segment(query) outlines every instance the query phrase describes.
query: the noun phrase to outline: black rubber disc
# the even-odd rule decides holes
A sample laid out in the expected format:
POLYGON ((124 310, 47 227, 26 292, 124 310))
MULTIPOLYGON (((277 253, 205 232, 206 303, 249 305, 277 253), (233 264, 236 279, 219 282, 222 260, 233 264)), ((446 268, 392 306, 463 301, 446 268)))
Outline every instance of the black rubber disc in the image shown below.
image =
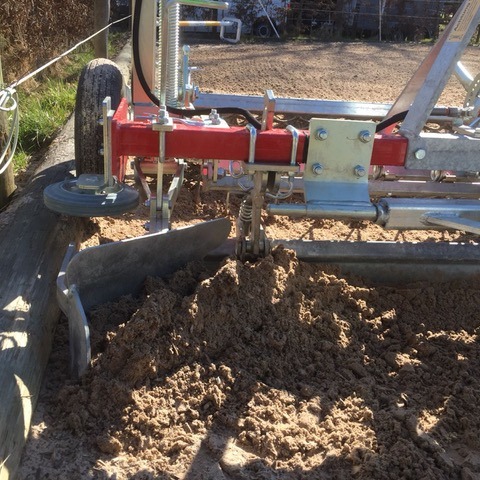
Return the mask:
POLYGON ((98 194, 91 193, 79 189, 76 184, 76 180, 72 179, 50 185, 44 189, 44 204, 51 210, 61 214, 80 217, 89 217, 112 216, 120 215, 136 208, 139 201, 139 195, 136 190, 128 186, 121 184, 116 184, 114 192, 98 194))

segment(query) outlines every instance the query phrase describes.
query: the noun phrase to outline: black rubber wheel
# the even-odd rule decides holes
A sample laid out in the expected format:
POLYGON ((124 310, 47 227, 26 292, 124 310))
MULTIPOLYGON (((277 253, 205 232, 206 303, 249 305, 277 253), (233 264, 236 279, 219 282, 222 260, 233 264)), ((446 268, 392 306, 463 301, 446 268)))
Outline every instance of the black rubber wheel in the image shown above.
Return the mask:
POLYGON ((121 99, 123 84, 123 78, 121 72, 116 64, 106 59, 94 59, 87 64, 82 71, 77 88, 75 111, 75 124, 74 128, 75 148, 75 163, 77 177, 84 173, 91 173, 100 174, 104 172, 104 161, 100 151, 103 144, 103 130, 99 122, 102 115, 102 103, 107 96, 111 96, 111 108, 116 111, 121 99))
POLYGON ((71 216, 86 217, 114 216, 123 214, 136 208, 139 200, 139 194, 134 188, 118 183, 115 187, 116 191, 111 193, 95 194, 80 190, 76 185, 76 179, 72 179, 50 185, 45 188, 43 196, 45 205, 52 211, 71 216))
POLYGON ((259 37, 262 38, 270 38, 273 34, 274 32, 272 26, 267 19, 263 21, 261 21, 255 25, 254 30, 254 34, 259 37))

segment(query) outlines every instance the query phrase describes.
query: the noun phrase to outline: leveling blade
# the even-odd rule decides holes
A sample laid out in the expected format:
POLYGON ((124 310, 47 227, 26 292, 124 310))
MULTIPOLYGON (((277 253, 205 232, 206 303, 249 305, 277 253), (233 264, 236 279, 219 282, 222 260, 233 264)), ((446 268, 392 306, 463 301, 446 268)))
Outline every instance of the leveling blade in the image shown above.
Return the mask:
POLYGON ((82 375, 88 366, 91 358, 89 328, 85 312, 94 306, 114 300, 123 295, 140 293, 147 276, 160 277, 170 275, 192 261, 199 260, 226 241, 230 231, 230 220, 221 218, 180 229, 139 237, 88 248, 76 253, 74 247, 70 247, 65 257, 57 282, 57 295, 61 309, 67 316, 69 323, 70 351, 71 355, 71 373, 76 377, 82 375))

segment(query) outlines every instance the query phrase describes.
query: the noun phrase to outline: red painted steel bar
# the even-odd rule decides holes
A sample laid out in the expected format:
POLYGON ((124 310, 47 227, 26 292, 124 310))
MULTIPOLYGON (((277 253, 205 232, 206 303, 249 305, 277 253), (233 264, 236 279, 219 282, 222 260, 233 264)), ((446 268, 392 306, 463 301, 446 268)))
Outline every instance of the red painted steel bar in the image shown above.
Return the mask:
MULTIPOLYGON (((175 123, 174 130, 166 133, 166 158, 179 158, 233 160, 247 161, 249 154, 250 135, 247 129, 243 127, 217 128, 201 127, 175 123)), ((124 98, 112 119, 112 142, 113 174, 123 178, 127 156, 133 156, 150 158, 157 157, 159 150, 158 132, 153 130, 150 123, 127 120, 128 105, 124 98)), ((275 129, 264 131, 258 131, 255 152, 255 161, 259 163, 271 163, 277 165, 286 165, 290 163, 292 144, 292 134, 284 129, 275 129)), ((402 136, 390 134, 376 134, 374 144, 371 164, 385 166, 403 166, 408 145, 408 141, 402 136)), ((309 131, 300 129, 296 160, 298 164, 304 162, 309 131)))

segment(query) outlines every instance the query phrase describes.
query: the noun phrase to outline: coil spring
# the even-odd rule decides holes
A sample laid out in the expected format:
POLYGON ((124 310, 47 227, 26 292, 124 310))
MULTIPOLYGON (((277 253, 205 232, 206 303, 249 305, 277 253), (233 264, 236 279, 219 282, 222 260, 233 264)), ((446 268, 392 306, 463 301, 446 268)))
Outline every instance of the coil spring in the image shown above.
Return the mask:
POLYGON ((158 0, 157 3, 157 46, 155 70, 155 83, 156 93, 158 97, 160 93, 161 81, 161 66, 162 62, 161 53, 162 31, 162 18, 164 5, 162 0, 158 0))
POLYGON ((168 63, 167 82, 166 101, 168 106, 177 107, 178 93, 178 82, 179 60, 179 25, 180 5, 177 4, 169 8, 168 15, 168 34, 169 40, 168 63))
POLYGON ((239 213, 239 220, 245 223, 249 223, 252 221, 253 215, 253 207, 250 200, 248 199, 244 199, 241 204, 240 206, 239 213))

